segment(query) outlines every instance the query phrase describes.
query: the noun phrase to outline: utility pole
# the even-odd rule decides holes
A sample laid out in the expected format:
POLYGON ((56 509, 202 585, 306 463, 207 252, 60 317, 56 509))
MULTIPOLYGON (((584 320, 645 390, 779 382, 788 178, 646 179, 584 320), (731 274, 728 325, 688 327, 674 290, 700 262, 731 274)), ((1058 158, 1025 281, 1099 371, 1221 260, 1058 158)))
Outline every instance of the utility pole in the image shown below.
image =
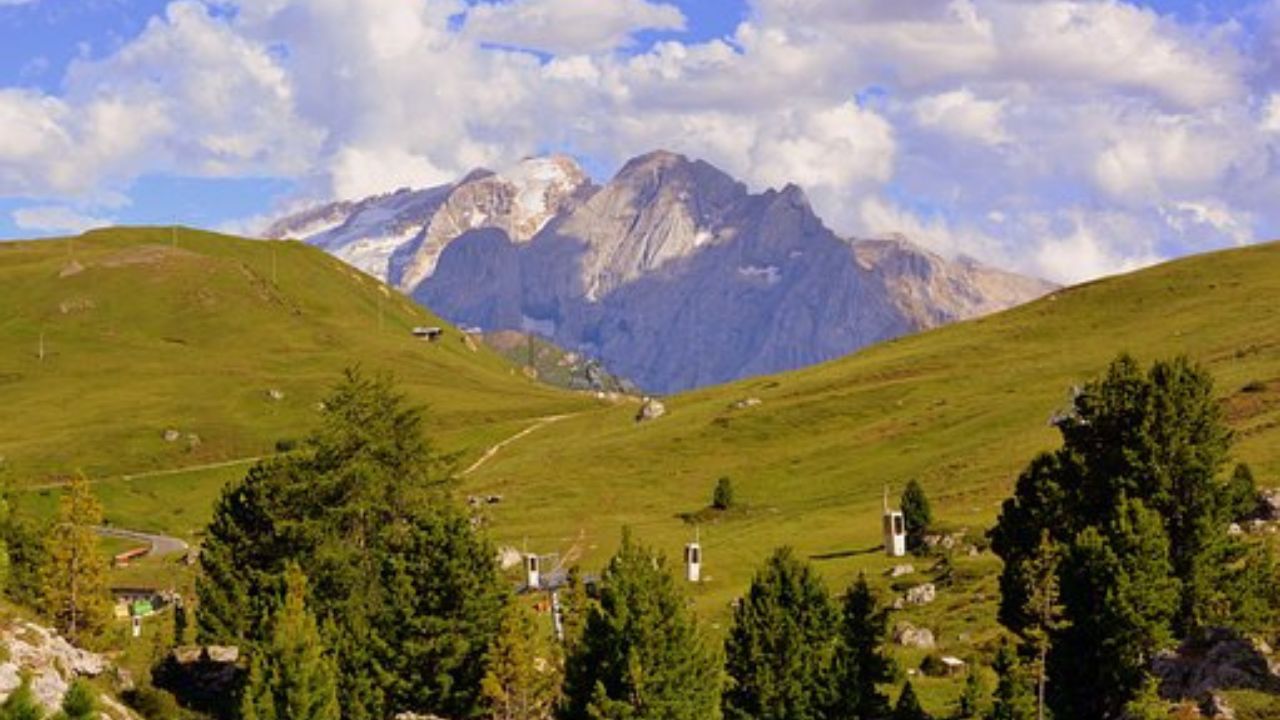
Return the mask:
POLYGON ((273 241, 269 241, 271 244, 272 255, 271 253, 272 263, 272 281, 273 285, 278 285, 277 278, 277 248, 273 241))
POLYGON ((43 329, 39 333, 38 352, 38 356, 39 362, 43 363, 45 356, 45 333, 43 329))

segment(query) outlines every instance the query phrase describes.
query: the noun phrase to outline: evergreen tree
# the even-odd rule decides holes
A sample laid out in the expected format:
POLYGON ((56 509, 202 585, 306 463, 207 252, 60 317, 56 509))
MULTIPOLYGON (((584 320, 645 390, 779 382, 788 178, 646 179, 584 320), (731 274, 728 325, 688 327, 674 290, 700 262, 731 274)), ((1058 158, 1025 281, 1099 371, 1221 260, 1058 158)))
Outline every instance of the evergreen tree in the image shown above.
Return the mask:
MULTIPOLYGON (((790 548, 780 548, 774 552, 755 576, 748 591, 735 608, 733 623, 726 641, 726 670, 731 679, 723 701, 726 716, 732 720, 811 720, 822 718, 831 702, 829 677, 835 642, 836 614, 826 588, 812 567, 798 559, 790 548)), ((867 627, 884 620, 877 616, 861 620, 867 627)), ((850 648, 850 663, 861 648, 850 648)), ((861 673, 862 668, 850 667, 848 672, 861 673)))
POLYGON ((549 717, 557 699, 560 677, 546 632, 540 627, 536 615, 524 604, 514 600, 508 603, 498 636, 487 657, 487 671, 482 685, 487 708, 487 717, 497 720, 538 720, 549 717))
POLYGON ((1041 720, 1045 717, 1047 677, 1047 660, 1052 642, 1052 635, 1061 628, 1060 620, 1062 609, 1059 603, 1058 550, 1047 530, 1042 532, 1041 542, 1036 552, 1022 568, 1025 573, 1024 584, 1029 590, 1025 614, 1030 620, 1022 630, 1021 637, 1032 658, 1031 672, 1036 684, 1036 696, 1037 718, 1041 720))
POLYGON ((470 717, 479 714, 486 654, 498 630, 504 594, 489 542, 472 528, 465 512, 451 496, 450 460, 435 453, 425 439, 421 411, 408 407, 386 378, 369 379, 352 369, 325 401, 321 423, 296 452, 258 463, 242 481, 226 488, 217 505, 201 555, 202 574, 198 581, 198 635, 201 642, 237 644, 251 649, 269 644, 273 598, 289 563, 296 563, 311 582, 310 606, 338 665, 338 691, 345 720, 379 720, 400 711, 470 717))
POLYGON ((109 620, 111 602, 107 584, 107 561, 99 549, 99 540, 94 528, 102 524, 102 509, 83 474, 77 474, 70 482, 60 498, 56 521, 47 538, 45 564, 42 571, 42 592, 47 610, 59 629, 73 642, 79 642, 84 636, 101 630, 109 620))
POLYGON ((1167 720, 1169 716, 1169 705, 1160 697, 1158 680, 1148 673, 1145 677, 1140 689, 1136 696, 1126 704, 1123 716, 1126 720, 1167 720))
POLYGON ((834 701, 829 717, 833 720, 854 720, 883 717, 889 710, 888 698, 878 690, 878 685, 890 682, 893 678, 892 662, 884 653, 882 647, 888 632, 888 612, 877 601, 863 575, 859 575, 845 596, 833 663, 834 701))
POLYGON ((1002 641, 995 658, 993 666, 998 678, 992 709, 987 720, 1031 720, 1036 717, 1034 701, 1025 681, 1016 653, 1006 637, 1002 641))
POLYGON ((301 570, 293 563, 285 571, 285 592, 282 605, 273 617, 270 642, 258 651, 259 655, 254 658, 242 705, 242 717, 258 720, 336 720, 340 717, 336 687, 336 669, 331 657, 326 653, 315 618, 306 608, 307 581, 301 570))
POLYGON ((923 538, 928 533, 933 521, 930 503, 920 483, 913 478, 908 483, 901 497, 900 504, 906 528, 906 536, 908 551, 917 552, 923 545, 923 538))
POLYGON ((1171 576, 1169 545, 1159 514, 1135 500, 1123 499, 1105 534, 1092 526, 1079 535, 1063 560, 1062 595, 1065 617, 1071 621, 1055 634, 1049 656, 1050 706, 1058 717, 1118 718, 1126 703, 1140 690, 1148 662, 1171 640, 1170 623, 1177 609, 1179 583, 1171 576))
POLYGON ((561 714, 569 720, 587 720, 597 718, 661 718, 665 720, 714 720, 719 717, 720 663, 699 632, 685 598, 679 591, 664 557, 635 542, 628 531, 624 531, 621 546, 601 577, 598 606, 592 608, 581 645, 566 663, 565 703, 561 714))
POLYGON ((892 720, 931 720, 931 717, 922 709, 911 682, 907 681, 904 686, 891 715, 892 720))
POLYGON ((42 573, 46 564, 46 538, 49 530, 29 512, 24 512, 18 495, 7 495, 5 499, 6 511, 0 522, 0 539, 6 551, 7 565, 5 590, 8 596, 17 603, 32 607, 38 606, 42 599, 42 573))
POLYGON ((563 654, 567 657, 577 652, 584 634, 591 607, 591 601, 579 567, 575 564, 568 571, 564 588, 560 593, 563 654))
POLYGON ((735 500, 735 496, 733 486, 729 477, 721 477, 717 482, 713 495, 712 507, 719 510, 728 510, 734 506, 735 500))
POLYGON ((61 705, 61 712, 56 716, 57 720, 96 720, 100 717, 97 698, 90 685, 82 679, 76 679, 70 685, 63 698, 61 705))
POLYGON ((0 706, 0 720, 42 720, 45 716, 43 709, 35 698, 29 675, 23 675, 20 684, 0 706))
POLYGON ((977 665, 970 667, 966 675, 965 683, 958 704, 958 717, 964 719, 978 718, 982 716, 983 711, 986 701, 987 691, 983 684, 977 665))
POLYGON ((1226 490, 1224 503, 1226 507, 1226 520, 1236 522, 1251 519, 1258 516, 1262 508, 1262 498, 1257 487, 1252 470, 1248 464, 1240 463, 1235 468, 1229 481, 1226 490))

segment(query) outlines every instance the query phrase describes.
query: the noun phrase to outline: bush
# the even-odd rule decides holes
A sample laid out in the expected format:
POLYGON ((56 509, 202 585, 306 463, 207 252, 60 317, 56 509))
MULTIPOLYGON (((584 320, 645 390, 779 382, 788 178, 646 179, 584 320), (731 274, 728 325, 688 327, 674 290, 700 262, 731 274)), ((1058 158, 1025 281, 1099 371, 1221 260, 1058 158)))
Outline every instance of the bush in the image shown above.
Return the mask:
POLYGON ((1254 380, 1245 384, 1242 388, 1242 392, 1247 393, 1261 393, 1267 391, 1267 385, 1265 382, 1258 380, 1254 380))
POLYGON ((275 446, 276 451, 280 453, 287 453, 296 449, 298 445, 297 441, 292 438, 281 438, 276 441, 275 446))
POLYGON ((713 495, 712 505, 715 509, 722 510, 728 510, 732 508, 735 502, 734 493, 731 480, 727 477, 721 477, 717 482, 713 495))

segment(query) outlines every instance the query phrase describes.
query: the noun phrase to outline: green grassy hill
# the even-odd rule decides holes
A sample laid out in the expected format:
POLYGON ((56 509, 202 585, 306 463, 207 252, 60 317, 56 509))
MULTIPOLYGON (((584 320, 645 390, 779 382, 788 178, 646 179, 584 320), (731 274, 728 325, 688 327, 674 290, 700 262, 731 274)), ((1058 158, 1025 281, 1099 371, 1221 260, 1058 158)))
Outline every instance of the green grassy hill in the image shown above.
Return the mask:
POLYGON ((0 424, 0 452, 11 475, 20 482, 36 482, 81 468, 95 478, 233 460, 272 452, 278 442, 300 439, 314 424, 317 404, 345 367, 358 364, 370 372, 392 370, 413 400, 429 406, 429 425, 440 446, 468 458, 537 417, 591 407, 589 400, 532 382, 495 354, 467 343, 453 327, 435 344, 410 336, 416 325, 447 325, 409 300, 315 249, 298 243, 253 241, 189 230, 120 228, 68 239, 0 244, 0 391, 5 419, 0 424))

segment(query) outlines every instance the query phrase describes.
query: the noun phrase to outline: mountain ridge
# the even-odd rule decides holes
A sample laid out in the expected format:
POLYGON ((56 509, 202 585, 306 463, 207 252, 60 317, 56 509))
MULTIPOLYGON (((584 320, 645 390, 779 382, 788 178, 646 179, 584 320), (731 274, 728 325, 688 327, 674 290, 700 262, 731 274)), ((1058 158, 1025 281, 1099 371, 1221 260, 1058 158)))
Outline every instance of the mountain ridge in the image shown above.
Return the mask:
POLYGON ((842 238, 825 226, 797 184, 752 194, 744 184, 709 163, 660 149, 629 160, 610 181, 597 186, 568 157, 532 158, 501 172, 475 171, 458 183, 422 190, 408 190, 281 219, 266 234, 298 236, 389 282, 454 322, 491 330, 511 329, 536 332, 570 350, 590 355, 651 391, 671 392, 814 364, 883 340, 1016 305, 1053 290, 1053 284, 997 270, 969 259, 948 260, 900 238, 870 240, 842 238), (308 235, 310 218, 344 216, 342 224, 308 235))

